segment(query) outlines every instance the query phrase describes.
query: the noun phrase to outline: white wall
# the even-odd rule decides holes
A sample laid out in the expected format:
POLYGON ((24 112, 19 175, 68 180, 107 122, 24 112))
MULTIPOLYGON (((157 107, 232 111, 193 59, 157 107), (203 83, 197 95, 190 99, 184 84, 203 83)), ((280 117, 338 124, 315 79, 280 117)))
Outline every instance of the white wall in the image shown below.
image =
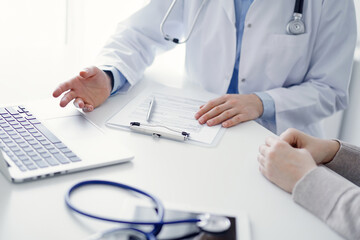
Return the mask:
POLYGON ((59 0, 55 1, 41 0, 0 0, 0 27, 1 31, 0 44, 0 103, 21 102, 29 100, 51 97, 52 90, 61 82, 66 80, 91 63, 108 37, 113 33, 118 22, 126 18, 145 4, 148 0, 59 0))
POLYGON ((358 49, 355 56, 355 60, 353 68, 353 73, 349 91, 350 91, 350 103, 348 108, 345 112, 340 136, 340 139, 358 146, 360 146, 360 88, 360 49, 358 49))
POLYGON ((358 32, 358 44, 360 41, 360 0, 354 0, 355 8, 357 16, 357 20, 358 32))
POLYGON ((63 35, 65 31, 65 1, 57 1, 35 0, 31 1, 21 0, 14 1, 10 0, 2 0, 0 3, 0 27, 1 31, 0 44, 0 96, 6 96, 6 101, 13 101, 27 99, 41 93, 40 89, 44 86, 48 86, 48 82, 54 80, 54 75, 50 76, 44 76, 53 71, 56 76, 57 72, 55 63, 59 63, 58 59, 61 54, 61 49, 63 42, 63 35))
POLYGON ((326 138, 336 138, 356 145, 360 146, 360 94, 359 96, 360 90, 360 0, 354 0, 357 15, 358 35, 358 39, 357 48, 355 53, 354 62, 351 80, 349 88, 349 105, 347 109, 338 113, 331 117, 324 120, 323 124, 326 134, 326 138))

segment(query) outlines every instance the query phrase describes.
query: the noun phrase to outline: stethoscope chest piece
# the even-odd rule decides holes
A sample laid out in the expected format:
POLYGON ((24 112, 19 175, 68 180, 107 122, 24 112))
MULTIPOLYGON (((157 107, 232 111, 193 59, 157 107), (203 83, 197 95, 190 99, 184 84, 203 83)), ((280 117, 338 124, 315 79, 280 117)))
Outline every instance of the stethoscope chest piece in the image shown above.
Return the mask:
POLYGON ((223 233, 230 229, 231 225, 229 218, 222 216, 206 214, 205 214, 198 217, 202 220, 196 224, 202 231, 213 234, 218 234, 223 233))
POLYGON ((289 22, 287 26, 287 30, 288 34, 297 35, 304 34, 305 32, 305 25, 303 21, 302 20, 302 14, 296 13, 294 13, 294 18, 289 22))

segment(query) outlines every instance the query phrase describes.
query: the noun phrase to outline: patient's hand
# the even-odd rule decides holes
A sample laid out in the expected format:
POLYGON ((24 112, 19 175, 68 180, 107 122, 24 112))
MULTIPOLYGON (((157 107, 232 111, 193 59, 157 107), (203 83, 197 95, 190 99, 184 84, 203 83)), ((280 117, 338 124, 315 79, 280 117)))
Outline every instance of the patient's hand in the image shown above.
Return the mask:
POLYGON ((266 139, 265 144, 260 146, 259 151, 258 160, 260 164, 259 169, 262 174, 268 179, 286 191, 291 193, 294 187, 299 180, 305 175, 313 169, 317 167, 316 163, 309 152, 305 149, 298 149, 291 146, 286 142, 278 138, 270 137, 266 139))
POLYGON ((74 106, 81 108, 85 111, 89 112, 100 105, 110 96, 111 88, 111 81, 109 77, 105 72, 96 67, 89 67, 80 72, 77 76, 59 85, 53 92, 53 96, 57 98, 64 93, 64 94, 60 101, 60 106, 64 107, 74 99, 74 106))
POLYGON ((280 135, 280 140, 281 139, 288 143, 292 146, 296 148, 303 148, 309 151, 312 156, 317 164, 324 164, 330 162, 334 157, 338 151, 340 146, 339 142, 332 140, 326 140, 310 136, 298 130, 294 129, 287 129, 284 133, 280 135))

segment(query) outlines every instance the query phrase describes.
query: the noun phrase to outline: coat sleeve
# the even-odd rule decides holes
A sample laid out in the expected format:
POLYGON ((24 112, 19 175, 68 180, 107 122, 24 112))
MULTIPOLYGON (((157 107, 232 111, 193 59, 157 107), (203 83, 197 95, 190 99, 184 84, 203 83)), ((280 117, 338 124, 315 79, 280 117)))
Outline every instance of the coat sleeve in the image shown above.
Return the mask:
POLYGON ((327 224, 338 233, 348 239, 360 239, 360 188, 331 170, 322 166, 311 171, 298 182, 294 188, 293 193, 293 197, 294 201, 308 210, 327 224))
MULTIPOLYGON (((118 24, 115 34, 112 35, 101 51, 97 59, 96 65, 101 66, 112 66, 118 69, 124 76, 131 85, 133 85, 141 79, 146 68, 151 65, 157 53, 168 50, 175 46, 176 44, 165 40, 160 30, 160 25, 170 5, 171 1, 153 0, 151 2, 123 22, 118 24)), ((171 14, 171 17, 179 22, 182 22, 182 7, 179 3, 171 14)), ((168 23, 172 22, 170 16, 168 23)))
POLYGON ((277 132, 281 133, 291 126, 297 126, 298 129, 304 130, 310 125, 317 122, 339 110, 346 108, 348 101, 348 86, 350 78, 356 40, 356 20, 353 0, 323 0, 321 14, 321 18, 316 36, 316 41, 314 49, 309 49, 312 53, 310 65, 302 83, 298 85, 277 88, 267 91, 274 100, 276 111, 276 116, 277 132))

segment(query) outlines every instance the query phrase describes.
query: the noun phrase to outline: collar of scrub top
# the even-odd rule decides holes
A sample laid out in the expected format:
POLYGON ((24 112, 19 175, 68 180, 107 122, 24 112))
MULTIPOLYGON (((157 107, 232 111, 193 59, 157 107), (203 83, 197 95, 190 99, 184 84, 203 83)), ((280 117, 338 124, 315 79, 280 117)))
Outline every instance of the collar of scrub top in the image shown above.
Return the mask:
POLYGON ((205 3, 209 0, 202 0, 202 2, 196 14, 193 22, 190 28, 190 30, 186 37, 181 40, 178 38, 173 37, 168 34, 165 33, 163 29, 164 25, 167 20, 177 1, 178 0, 173 0, 160 25, 160 30, 165 40, 170 41, 171 41, 177 44, 181 44, 187 42, 191 35, 193 31, 195 25, 201 12, 204 7, 205 3))
POLYGON ((304 34, 306 29, 305 26, 303 19, 303 10, 304 0, 296 0, 295 6, 294 9, 293 17, 287 26, 287 33, 291 35, 297 35, 304 34))

